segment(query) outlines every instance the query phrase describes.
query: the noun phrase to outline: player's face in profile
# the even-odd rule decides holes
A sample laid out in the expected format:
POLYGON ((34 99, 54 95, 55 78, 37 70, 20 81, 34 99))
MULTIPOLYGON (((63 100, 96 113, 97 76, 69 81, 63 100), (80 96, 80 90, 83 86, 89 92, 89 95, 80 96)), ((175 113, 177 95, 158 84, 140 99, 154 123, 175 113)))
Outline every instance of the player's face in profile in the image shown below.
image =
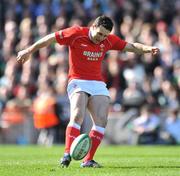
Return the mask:
POLYGON ((96 26, 92 26, 91 31, 91 39, 95 44, 96 42, 96 44, 101 42, 102 41, 107 38, 107 37, 110 33, 110 31, 106 29, 102 26, 97 26, 99 27, 96 26))

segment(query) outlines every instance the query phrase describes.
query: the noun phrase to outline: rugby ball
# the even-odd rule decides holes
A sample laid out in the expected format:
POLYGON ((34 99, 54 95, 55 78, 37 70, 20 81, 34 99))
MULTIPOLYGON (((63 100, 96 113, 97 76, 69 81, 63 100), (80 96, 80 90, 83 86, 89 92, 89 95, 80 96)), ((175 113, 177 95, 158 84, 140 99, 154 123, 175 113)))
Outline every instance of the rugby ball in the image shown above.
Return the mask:
POLYGON ((80 135, 74 139, 73 143, 72 144, 70 149, 70 153, 71 157, 75 160, 80 160, 84 158, 87 154, 89 150, 91 147, 91 141, 90 137, 86 134, 82 134, 80 135))

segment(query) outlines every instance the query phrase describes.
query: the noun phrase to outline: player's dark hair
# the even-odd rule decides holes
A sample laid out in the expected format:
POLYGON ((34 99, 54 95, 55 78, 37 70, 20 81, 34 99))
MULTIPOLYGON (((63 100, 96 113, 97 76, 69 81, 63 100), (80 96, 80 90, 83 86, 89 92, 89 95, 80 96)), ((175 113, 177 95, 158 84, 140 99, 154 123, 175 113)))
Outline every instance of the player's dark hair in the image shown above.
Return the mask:
POLYGON ((104 15, 97 17, 94 22, 94 25, 99 26, 97 27, 102 26, 106 29, 110 31, 111 31, 113 27, 113 23, 111 19, 111 18, 108 17, 104 15))

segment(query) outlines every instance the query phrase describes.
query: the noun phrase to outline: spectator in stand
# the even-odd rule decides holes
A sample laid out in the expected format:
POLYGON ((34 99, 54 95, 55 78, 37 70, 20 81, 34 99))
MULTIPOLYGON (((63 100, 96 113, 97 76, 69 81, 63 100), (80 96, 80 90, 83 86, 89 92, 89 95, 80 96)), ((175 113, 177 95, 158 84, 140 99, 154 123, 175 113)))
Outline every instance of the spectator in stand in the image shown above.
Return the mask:
POLYGON ((9 59, 15 51, 16 43, 17 37, 16 39, 17 28, 17 24, 14 22, 16 21, 10 20, 6 22, 4 29, 5 33, 4 34, 4 39, 2 44, 3 54, 2 52, 4 60, 6 61, 10 60, 9 59))
POLYGON ((155 95, 158 95, 159 91, 160 93, 161 87, 161 86, 163 82, 166 78, 166 74, 165 71, 162 66, 159 66, 155 67, 153 74, 152 80, 151 83, 151 88, 152 90, 155 95))
POLYGON ((173 68, 172 73, 172 82, 175 86, 175 88, 176 86, 179 91, 180 89, 180 59, 178 60, 176 60, 173 65, 173 66, 172 70, 173 68))
POLYGON ((136 140, 136 141, 132 143, 141 144, 156 144, 158 139, 158 132, 160 123, 159 118, 156 114, 153 113, 152 108, 153 107, 149 107, 151 106, 146 104, 141 107, 140 116, 135 119, 130 123, 130 127, 132 131, 132 133, 137 133, 134 135, 133 134, 134 139, 132 140, 136 140), (136 135, 136 138, 135 136, 136 135))
POLYGON ((54 89, 49 86, 50 85, 44 84, 38 92, 37 97, 34 99, 33 104, 33 113, 35 129, 36 127, 39 131, 39 135, 38 138, 37 143, 41 145, 50 146, 54 143, 57 143, 58 141, 59 130, 58 126, 60 122, 57 111, 57 103, 55 95, 53 90, 54 89))
POLYGON ((156 43, 157 46, 161 49, 162 53, 160 55, 160 63, 167 71, 168 74, 170 72, 172 67, 175 60, 179 59, 179 56, 177 47, 174 45, 172 45, 172 43, 167 31, 167 24, 165 22, 161 21, 162 22, 157 23, 156 32, 157 30, 158 37, 158 41, 156 43))
POLYGON ((6 68, 5 66, 4 74, 0 79, 0 83, 1 85, 5 85, 5 86, 7 90, 7 94, 8 96, 7 99, 8 97, 7 102, 9 98, 12 98, 13 96, 13 90, 15 86, 16 81, 15 72, 16 74, 17 64, 14 59, 15 59, 15 56, 14 55, 10 55, 12 56, 8 58, 10 59, 6 62, 6 68))
MULTIPOLYGON (((113 106, 119 104, 121 104, 122 96, 122 90, 124 89, 125 85, 125 80, 122 74, 123 61, 120 59, 117 51, 110 51, 108 54, 107 58, 107 62, 105 66, 104 67, 104 73, 106 82, 110 92, 111 101, 112 109, 113 111, 113 106)), ((105 65, 105 62, 104 63, 105 65)))
POLYGON ((168 116, 167 116, 165 121, 163 125, 163 131, 162 131, 160 136, 161 138, 161 143, 164 144, 180 144, 180 116, 179 118, 180 114, 180 113, 178 109, 171 109, 170 107, 168 114, 168 116))
POLYGON ((60 133, 59 132, 60 138, 60 142, 64 143, 65 141, 65 135, 66 127, 69 121, 70 113, 70 104, 66 90, 67 88, 68 76, 66 70, 60 66, 59 66, 56 71, 56 73, 58 76, 57 75, 55 83, 55 87, 57 94, 57 101, 58 111, 60 119, 60 125, 59 129, 60 133))
POLYGON ((5 119, 11 123, 12 120, 12 124, 17 122, 18 123, 22 123, 24 120, 26 112, 30 112, 29 111, 31 104, 31 99, 29 97, 28 91, 28 87, 23 85, 19 85, 18 89, 14 93, 16 96, 10 100, 9 100, 5 106, 5 108, 2 114, 2 120, 4 117, 4 121, 5 119), (10 120, 7 120, 8 119, 10 120))
POLYGON ((174 18, 173 21, 173 25, 172 23, 173 28, 173 32, 171 33, 173 33, 171 37, 171 41, 175 44, 178 46, 176 47, 180 46, 180 17, 178 16, 174 18))
POLYGON ((159 105, 164 108, 169 108, 174 109, 179 107, 179 97, 178 92, 174 86, 173 86, 169 80, 166 80, 162 83, 161 88, 161 92, 157 98, 158 100, 159 105))
POLYGON ((25 18, 21 21, 19 29, 20 31, 21 37, 20 35, 20 40, 16 47, 17 50, 20 50, 25 47, 29 46, 29 45, 32 41, 32 29, 31 31, 32 26, 32 22, 31 18, 25 18))
POLYGON ((156 98, 152 91, 151 86, 151 79, 152 78, 148 77, 144 80, 142 87, 143 92, 144 96, 145 97, 147 97, 145 99, 146 103, 153 105, 157 105, 157 103, 156 98))
POLYGON ((138 85, 136 81, 132 81, 126 86, 128 87, 124 90, 123 95, 123 105, 129 108, 136 107, 134 108, 139 108, 145 101, 144 95, 142 90, 138 85))

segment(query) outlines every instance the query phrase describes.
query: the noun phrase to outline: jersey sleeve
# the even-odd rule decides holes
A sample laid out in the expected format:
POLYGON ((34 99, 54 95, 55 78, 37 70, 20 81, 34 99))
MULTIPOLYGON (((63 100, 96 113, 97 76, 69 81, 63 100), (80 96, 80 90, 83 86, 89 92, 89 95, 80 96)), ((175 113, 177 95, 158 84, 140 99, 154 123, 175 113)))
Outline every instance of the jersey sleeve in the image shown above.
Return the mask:
POLYGON ((119 51, 123 50, 127 43, 127 42, 123 40, 117 36, 115 35, 111 35, 109 39, 111 43, 111 48, 109 49, 114 50, 121 50, 119 51))
POLYGON ((61 45, 71 45, 72 43, 72 42, 77 35, 77 32, 79 27, 78 26, 74 26, 72 27, 71 27, 55 32, 55 37, 57 42, 61 45))

